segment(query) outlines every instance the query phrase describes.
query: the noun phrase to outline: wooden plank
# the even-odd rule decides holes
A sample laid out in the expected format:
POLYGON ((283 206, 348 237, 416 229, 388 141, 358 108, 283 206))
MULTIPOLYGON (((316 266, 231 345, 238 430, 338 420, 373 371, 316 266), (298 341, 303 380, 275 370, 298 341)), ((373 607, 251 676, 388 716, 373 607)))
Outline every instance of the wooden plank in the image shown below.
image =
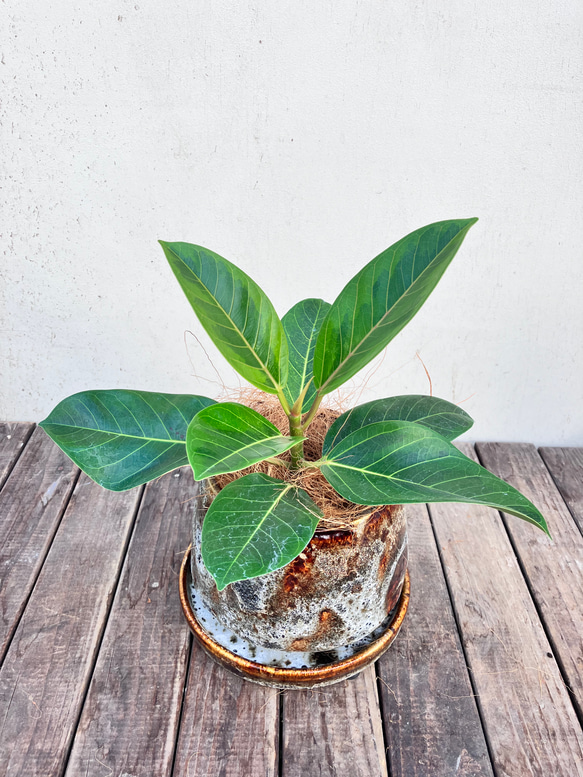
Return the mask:
POLYGON ((121 493, 107 492, 84 476, 79 480, 0 671, 0 705, 3 711, 0 727, 0 775, 35 777, 59 777, 62 772, 91 672, 125 551, 141 490, 121 493))
POLYGON ((55 446, 42 429, 36 428, 23 453, 18 460, 0 496, 0 663, 5 653, 45 558, 70 496, 78 471, 75 465, 55 446))
POLYGON ((426 505, 408 505, 407 510, 409 542, 409 567, 412 591, 409 609, 400 633, 388 652, 377 662, 391 777, 450 777, 454 775, 479 775, 486 777, 493 774, 485 738, 470 681, 426 505))
MULTIPOLYGON (((497 777, 549 777, 581 777, 583 773, 583 736, 572 704, 500 517, 496 511, 481 506, 437 504, 429 506, 471 674, 497 777)), ((465 454, 474 456, 471 446, 460 445, 465 454)), ((533 536, 539 531, 532 527, 533 536)))
POLYGON ((524 522, 510 517, 505 522, 521 562, 534 598, 547 629, 554 651, 558 658, 568 685, 572 690, 579 713, 583 719, 583 537, 534 446, 525 444, 509 444, 488 443, 477 446, 479 456, 486 467, 516 487, 537 505, 546 518, 553 540, 524 522))
POLYGON ((387 771, 381 718, 374 666, 369 666, 355 678, 330 686, 311 690, 291 691, 286 692, 283 699, 283 765, 282 777, 304 777, 311 774, 320 777, 335 777, 340 774, 352 777, 387 777, 387 771))
POLYGON ((190 634, 181 610, 177 583, 182 555, 190 543, 193 499, 198 493, 189 467, 169 474, 147 486, 102 644, 66 772, 70 777, 103 777, 110 769, 112 774, 167 776, 171 770, 190 646, 190 634))
POLYGON ((33 430, 34 425, 30 423, 0 423, 0 490, 1 490, 16 461, 20 455, 33 430))
POLYGON ((278 765, 278 690, 260 686, 232 675, 207 656, 195 642, 192 653, 173 774, 179 777, 276 777, 278 765))
POLYGON ((539 451, 573 517, 577 523, 580 530, 583 534, 583 448, 566 447, 560 448, 542 447, 539 451))

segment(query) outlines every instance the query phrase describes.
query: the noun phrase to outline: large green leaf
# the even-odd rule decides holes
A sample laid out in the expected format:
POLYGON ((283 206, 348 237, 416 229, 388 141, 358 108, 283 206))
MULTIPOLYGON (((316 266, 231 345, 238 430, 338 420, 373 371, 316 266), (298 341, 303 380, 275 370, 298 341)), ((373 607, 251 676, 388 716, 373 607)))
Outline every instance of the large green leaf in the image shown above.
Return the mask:
POLYGON ((298 438, 284 437, 275 426, 256 411, 240 404, 228 402, 216 404, 201 411, 194 419, 188 428, 186 440, 188 457, 194 472, 195 480, 202 480, 210 476, 239 471, 251 465, 284 452, 298 442, 298 438))
POLYGON ((331 305, 320 299, 305 299, 293 306, 282 318, 282 322, 287 338, 289 350, 289 369, 288 380, 284 393, 291 406, 295 403, 308 383, 310 384, 303 401, 303 408, 309 408, 314 398, 316 391, 313 382, 313 356, 317 337, 322 323, 331 305))
POLYGON ((548 533, 544 518, 535 506, 519 492, 462 454, 455 446, 435 432, 417 423, 402 421, 382 421, 361 428, 346 437, 319 463, 322 472, 330 483, 343 497, 359 504, 372 505, 429 502, 461 502, 487 505, 522 518, 538 526, 548 533))
POLYGON ((472 418, 462 409, 446 400, 424 395, 403 395, 376 400, 360 405, 342 414, 332 425, 327 432, 323 446, 323 455, 337 445, 347 436, 363 426, 387 420, 400 420, 418 423, 431 429, 450 441, 469 429, 473 424, 472 418))
POLYGON ((220 591, 229 583, 259 576, 283 567, 302 552, 312 537, 322 514, 304 490, 263 474, 258 473, 247 475, 228 484, 214 499, 205 517, 202 533, 202 556, 205 565, 215 580, 220 591))
POLYGON ((351 279, 334 302, 321 327, 314 354, 314 383, 322 395, 335 389, 355 374, 380 352, 416 314, 438 282, 456 253, 469 229, 478 219, 468 219, 438 222, 414 231, 380 254, 351 279))
POLYGON ((230 262, 213 252, 200 246, 180 242, 170 243, 160 241, 172 270, 201 323, 219 350, 231 365, 251 384, 269 393, 279 393, 287 381, 288 361, 288 348, 282 324, 267 296, 252 279, 230 262))
POLYGON ((205 397, 119 389, 86 391, 64 399, 40 425, 71 459, 98 484, 113 491, 121 491, 140 485, 188 463, 185 440, 189 423, 201 409, 214 404, 214 400, 205 397))

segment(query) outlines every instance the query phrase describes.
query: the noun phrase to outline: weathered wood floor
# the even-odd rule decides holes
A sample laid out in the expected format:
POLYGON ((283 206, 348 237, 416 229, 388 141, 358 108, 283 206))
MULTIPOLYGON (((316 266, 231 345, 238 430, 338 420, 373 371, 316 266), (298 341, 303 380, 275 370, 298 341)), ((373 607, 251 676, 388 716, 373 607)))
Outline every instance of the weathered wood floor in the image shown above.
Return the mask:
POLYGON ((546 517, 555 542, 516 518, 503 519, 493 510, 456 505, 420 506, 409 509, 412 601, 402 632, 385 657, 357 678, 323 690, 278 692, 241 681, 211 662, 192 641, 179 607, 177 573, 188 538, 194 485, 187 469, 172 473, 145 488, 119 494, 103 491, 78 471, 41 430, 26 424, 0 425, 0 776, 87 777, 332 777, 495 775, 583 777, 583 449, 544 448, 515 444, 477 444, 475 454, 485 466, 514 484, 536 502, 546 517))

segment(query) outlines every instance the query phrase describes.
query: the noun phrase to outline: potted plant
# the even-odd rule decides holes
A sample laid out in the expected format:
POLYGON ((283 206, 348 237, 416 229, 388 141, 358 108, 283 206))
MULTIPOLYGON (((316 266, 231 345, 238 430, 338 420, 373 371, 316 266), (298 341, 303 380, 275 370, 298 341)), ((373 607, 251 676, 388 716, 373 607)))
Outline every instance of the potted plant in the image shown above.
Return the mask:
POLYGON ((367 264, 350 280, 332 304, 314 298, 300 301, 280 320, 271 302, 255 282, 233 264, 206 248, 186 243, 161 243, 167 260, 206 332, 229 363, 259 392, 252 402, 217 401, 206 397, 114 389, 81 392, 62 401, 40 425, 83 471, 106 489, 131 489, 190 462, 203 497, 195 510, 192 552, 181 573, 181 597, 188 621, 206 650, 231 668, 261 682, 296 687, 331 682, 353 674, 386 649, 402 622, 408 599, 406 528, 402 504, 455 501, 487 505, 531 522, 548 533, 543 515, 524 496, 461 453, 451 442, 473 424, 469 416, 457 406, 432 396, 403 396, 377 399, 339 414, 323 408, 322 401, 375 357, 419 310, 447 268, 476 218, 437 222, 410 233, 367 264), (340 525, 324 521, 330 503, 340 504, 340 525))

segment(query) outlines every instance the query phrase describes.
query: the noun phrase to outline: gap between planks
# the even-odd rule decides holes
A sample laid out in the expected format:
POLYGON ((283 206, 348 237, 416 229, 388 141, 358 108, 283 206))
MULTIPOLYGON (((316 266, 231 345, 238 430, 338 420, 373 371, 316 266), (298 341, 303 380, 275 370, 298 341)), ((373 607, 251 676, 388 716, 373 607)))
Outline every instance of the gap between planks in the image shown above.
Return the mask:
POLYGON ((583 536, 544 463, 534 447, 528 444, 486 443, 477 445, 478 455, 487 468, 517 488, 537 505, 547 520, 553 539, 533 529, 530 525, 511 516, 503 516, 509 536, 543 625, 551 643, 580 720, 583 721, 583 536))
POLYGON ((542 447, 539 452, 556 485, 580 530, 583 535, 583 448, 563 447, 550 448, 542 447))
POLYGON ((34 429, 34 424, 30 423, 0 423, 0 492, 3 487, 11 472, 23 451, 34 429))
POLYGON ((329 686, 310 690, 286 691, 283 700, 282 777, 304 777, 315 773, 320 777, 335 777, 340 774, 352 777, 387 777, 388 773, 376 675, 374 665, 370 665, 354 678, 329 686))
MULTIPOLYGON (((188 750, 193 741, 189 737, 189 724, 191 727, 190 733, 192 734, 192 720, 187 717, 196 711, 191 702, 190 709, 187 709, 188 689, 186 687, 184 695, 183 725, 181 729, 182 740, 176 748, 176 757, 174 774, 179 775, 199 775, 198 767, 204 768, 199 774, 217 774, 217 772, 212 770, 221 764, 227 763, 231 764, 231 768, 237 769, 242 765, 246 763, 248 765, 253 764, 253 769, 260 760, 263 764, 266 759, 257 758, 257 754, 249 760, 239 759, 239 752, 233 752, 233 743, 240 742, 245 733, 245 729, 241 722, 233 721, 232 716, 234 707, 227 704, 224 713, 225 724, 229 730, 230 743, 229 747, 223 747, 223 754, 221 758, 217 757, 221 749, 220 747, 215 747, 214 758, 212 752, 207 751, 206 755, 201 758, 199 753, 190 750, 188 764, 188 771, 181 771, 181 767, 186 763, 183 758, 184 753, 180 751, 188 750), (207 771, 204 771, 205 759, 206 758, 207 771), (186 731, 186 734, 183 733, 183 726, 186 731), (191 767, 195 768, 195 771, 191 771, 191 767)), ((485 635, 477 633, 476 624, 471 604, 467 601, 463 599, 463 595, 461 591, 452 586, 451 591, 452 600, 456 607, 460 628, 464 637, 464 643, 476 641, 476 645, 485 635)), ((250 686, 260 693, 265 691, 275 697, 275 703, 273 706, 271 698, 267 699, 265 703, 265 707, 270 709, 270 715, 272 705, 275 710, 275 720, 273 737, 268 742, 268 749, 274 758, 266 760, 274 764, 270 771, 265 772, 265 774, 277 774, 278 770, 278 754, 279 724, 278 714, 279 702, 277 692, 267 689, 262 689, 257 686, 250 686)), ((504 742, 504 738, 500 731, 500 723, 494 720, 489 712, 485 717, 489 731, 489 735, 493 746, 493 750, 500 775, 506 774, 504 742)), ((476 646, 470 645, 468 652, 469 660, 472 665, 477 689, 479 691, 488 685, 480 671, 480 667, 476 661, 472 656, 476 651, 476 646)), ((567 774, 572 777, 572 774, 580 774, 579 770, 580 762, 573 761, 573 772, 564 771, 566 761, 559 758, 555 766, 549 768, 554 769, 559 769, 559 771, 549 771, 548 774, 567 774)), ((194 645, 192 649, 193 662, 191 662, 191 672, 188 672, 199 686, 206 681, 204 677, 201 679, 196 677, 197 665, 200 670, 201 664, 197 655, 197 649, 194 645)), ((517 664, 517 660, 520 664, 520 659, 515 656, 503 670, 503 674, 509 675, 518 674, 523 671, 528 671, 528 666, 523 666, 522 670, 517 664)), ((443 559, 444 567, 449 576, 453 575, 450 562, 453 554, 454 558, 458 549, 449 547, 443 553, 443 559)), ((568 725, 565 731, 566 756, 568 757, 573 742, 568 725)), ((502 644, 500 634, 497 634, 495 641, 489 640, 490 651, 501 650, 502 644)), ((529 766, 530 771, 525 771, 524 774, 538 774, 542 772, 537 771, 539 766, 537 762, 533 761, 529 766)), ((536 694, 528 694, 520 701, 524 704, 527 705, 536 699, 536 694)), ((541 745, 544 757, 548 755, 548 741, 543 736, 541 745)), ((542 678, 539 682, 539 690, 543 692, 543 686, 547 684, 548 677, 543 670, 542 678)), ((551 721, 551 725, 547 734, 547 738, 552 735, 554 725, 556 731, 556 721, 551 721)), ((398 646, 402 635, 400 635, 386 657, 390 657, 391 652, 398 646)), ((240 683, 244 682, 230 676, 228 679, 222 678, 227 684, 232 680, 240 683)), ((200 731, 194 733, 194 739, 198 738, 198 742, 205 733, 200 731)), ((207 727, 207 734, 210 741, 215 737, 214 732, 209 732, 207 727)), ((281 743, 282 763, 284 770, 286 761, 283 758, 283 742, 281 743)), ((248 753, 249 747, 243 743, 242 750, 248 753)), ((466 540, 460 542, 475 541, 476 537, 470 537, 466 540)), ((486 661, 492 661, 492 654, 485 656, 486 661)), ((264 773, 252 771, 247 773, 241 771, 241 774, 246 774, 264 773)), ((437 525, 440 519, 434 515, 434 523, 437 525)), ((507 553, 502 542, 500 546, 503 551, 503 555, 507 553)), ((415 581, 413 578, 413 596, 415 596, 415 581)), ((456 555, 464 561, 464 553, 456 555)), ((518 704, 518 714, 522 716, 522 710, 518 704)), ((285 732, 285 722, 282 718, 281 724, 285 732)), ((225 672, 215 665, 212 669, 225 672)), ((254 710, 261 712, 261 710, 256 704, 254 710)), ((507 642, 503 652, 507 653, 508 644, 507 642)), ((514 777, 518 772, 507 772, 514 777)), ((507 559, 507 564, 511 569, 512 563, 507 559)), ((285 709, 286 703, 282 700, 281 705, 285 709)), ((531 531, 537 531, 532 527, 526 527, 531 531)), ((484 606, 484 602, 478 602, 478 606, 484 606)), ((490 703, 486 700, 486 707, 490 708, 490 703)), ((436 529, 436 535, 441 542, 438 531, 436 529)), ((518 521, 518 519, 510 518, 509 521, 518 521)), ((499 655, 493 662, 500 661, 499 655)), ((532 690, 532 682, 529 686, 529 691, 532 690)), ((234 776, 240 772, 232 771, 234 776)), ((516 615, 516 612, 512 611, 510 615, 516 615)), ((255 727, 255 730, 261 730, 261 724, 259 728, 255 727)), ((233 694, 236 699, 238 691, 233 694)), ((333 690, 334 687, 322 690, 333 690)), ((477 573, 474 569, 474 574, 479 574, 479 569, 477 573)), ((528 611, 527 605, 523 611, 528 611)), ((561 711, 559 703, 559 718, 561 711)), ((297 692, 289 692, 289 694, 294 694, 297 692)), ((265 730, 265 722, 262 729, 265 730)), ((507 655, 502 658, 508 659, 507 655)), ((246 687, 251 684, 245 683, 246 687)), ((32 597, 30 602, 34 603, 32 597)), ((309 693, 304 691, 298 693, 309 693)), ((505 617, 509 617, 508 612, 505 617)), ((476 605, 475 600, 472 604, 476 605)), ((550 715, 553 716, 552 710, 550 715)), ((510 575, 512 577, 514 573, 510 575)))
POLYGON ((87 695, 66 771, 69 776, 102 777, 104 768, 111 769, 114 774, 150 774, 159 777, 169 777, 172 770, 191 640, 180 606, 177 582, 183 552, 189 544, 191 512, 189 502, 196 489, 190 469, 182 468, 148 484, 145 490, 87 695))
MULTIPOLYGON (((583 735, 568 694, 503 524, 497 511, 481 506, 458 504, 432 504, 430 512, 474 685, 497 777, 521 775, 568 777, 583 775, 583 735)), ((470 445, 463 444, 459 447, 470 457, 476 457, 470 445)))
POLYGON ((0 773, 9 773, 11 777, 49 774, 54 777, 62 774, 96 656, 142 491, 118 493, 106 492, 83 475, 77 484, 15 634, 0 673, 0 698, 6 700, 6 711, 0 730, 0 773), (104 515, 107 528, 104 532, 104 515))
POLYGON ((446 777, 475 774, 492 777, 493 773, 489 753, 454 614, 426 505, 407 505, 407 516, 409 539, 409 567, 412 584, 411 602, 402 629, 395 642, 377 664, 390 769, 392 777, 446 777))
POLYGON ((41 428, 36 428, 15 463, 0 495, 0 565, 2 581, 0 588, 0 666, 3 661, 61 522, 79 475, 79 470, 52 442, 41 428))

